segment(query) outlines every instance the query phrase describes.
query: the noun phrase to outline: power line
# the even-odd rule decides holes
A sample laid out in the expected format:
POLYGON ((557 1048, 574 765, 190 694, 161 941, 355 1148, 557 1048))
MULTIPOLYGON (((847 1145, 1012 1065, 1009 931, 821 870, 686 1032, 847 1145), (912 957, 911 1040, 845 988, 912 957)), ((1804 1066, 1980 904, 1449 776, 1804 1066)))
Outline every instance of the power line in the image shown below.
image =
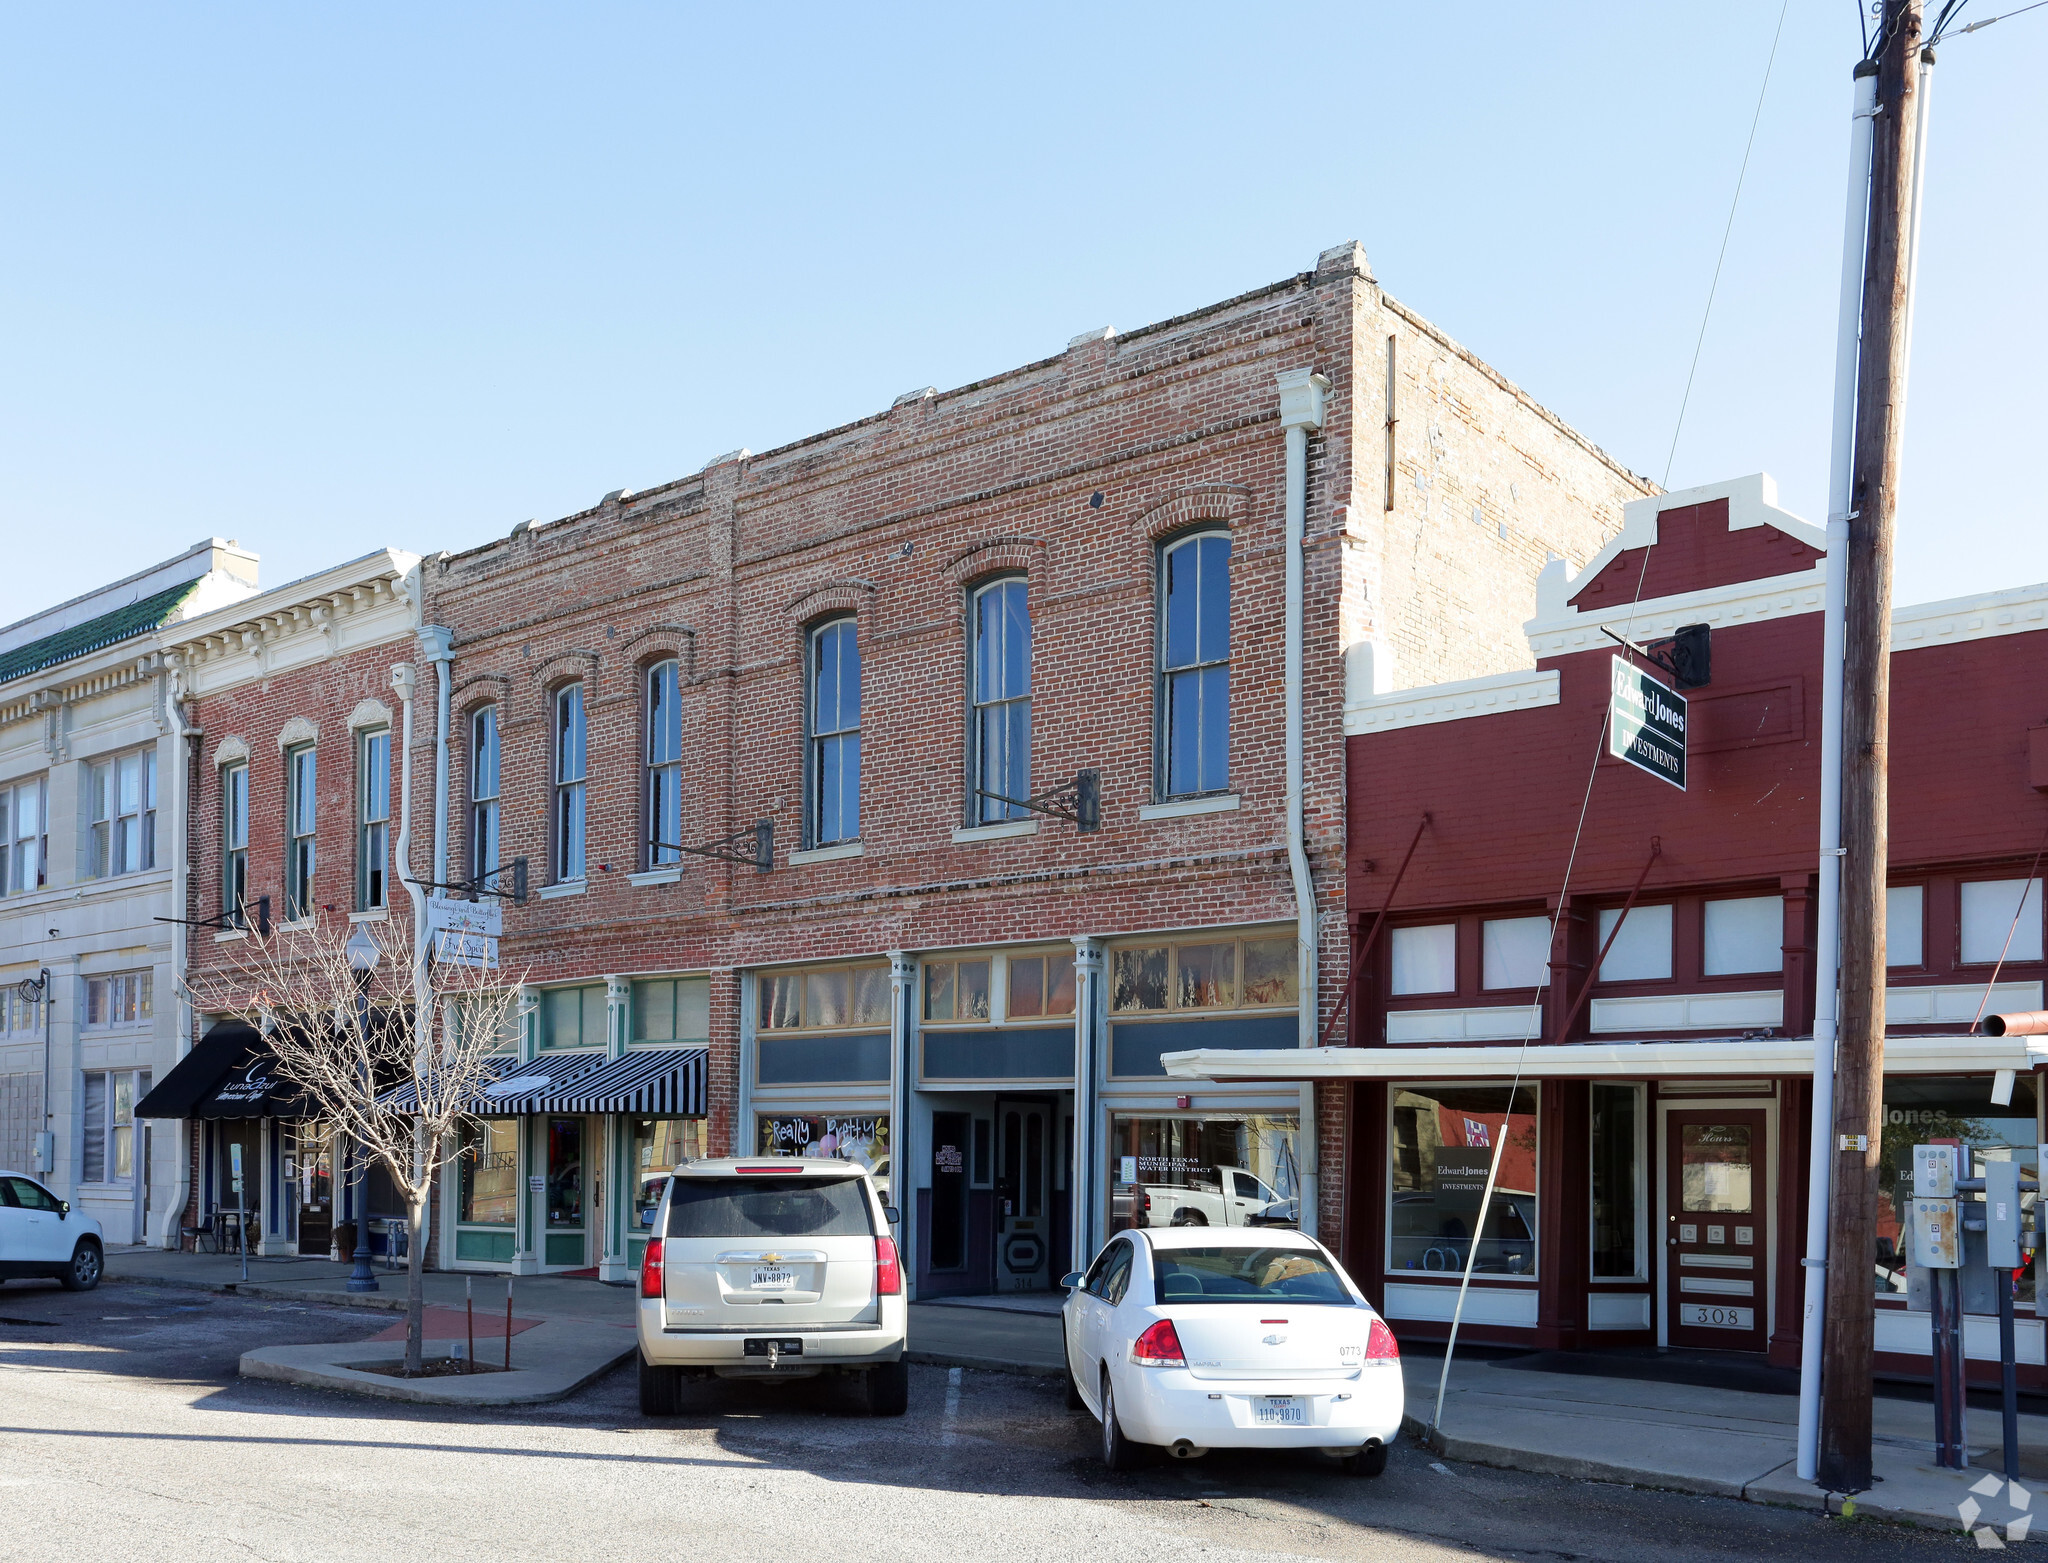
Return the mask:
POLYGON ((1736 184, 1694 352, 1660 488, 1668 488, 1672 468, 1714 301, 1761 115, 1789 1, 1785 0, 1780 14, 1736 184))

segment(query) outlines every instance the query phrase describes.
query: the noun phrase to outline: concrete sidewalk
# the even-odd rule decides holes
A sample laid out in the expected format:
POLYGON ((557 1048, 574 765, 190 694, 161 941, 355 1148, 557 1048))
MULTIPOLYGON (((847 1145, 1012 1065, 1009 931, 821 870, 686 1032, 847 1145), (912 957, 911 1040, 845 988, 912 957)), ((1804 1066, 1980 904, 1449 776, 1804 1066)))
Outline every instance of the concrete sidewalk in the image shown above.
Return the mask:
MULTIPOLYGON (((1995 1527, 1999 1539, 2022 1540, 2029 1532, 2027 1499, 2004 1488, 1998 1413, 1972 1408, 1969 1417, 1971 1470, 1957 1473, 1934 1466, 1931 1405, 1881 1397, 1874 1402, 1876 1486, 1850 1500, 1800 1480, 1795 1472, 1797 1400, 1790 1396, 1670 1383, 1517 1369, 1513 1359, 1455 1363, 1438 1431, 1429 1435, 1441 1359, 1419 1356, 1406 1363, 1407 1431, 1449 1458, 1545 1474, 1731 1497, 1757 1502, 1884 1519, 1949 1530, 1995 1527)), ((2021 1415, 2022 1480, 2048 1474, 2048 1417, 2021 1415)))

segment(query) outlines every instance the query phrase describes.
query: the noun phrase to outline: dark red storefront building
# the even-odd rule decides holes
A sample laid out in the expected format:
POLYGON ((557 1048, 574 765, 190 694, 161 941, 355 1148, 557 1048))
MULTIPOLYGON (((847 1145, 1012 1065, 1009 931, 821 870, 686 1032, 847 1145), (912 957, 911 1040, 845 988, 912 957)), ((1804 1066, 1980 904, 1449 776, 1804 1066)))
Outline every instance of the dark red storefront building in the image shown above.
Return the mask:
MULTIPOLYGON (((1345 1082, 1346 1261, 1404 1337, 1442 1338, 1477 1237, 1463 1339, 1550 1349, 1667 1346, 1752 1352, 1789 1367, 1798 1361, 1811 1103, 1825 534, 1778 509, 1769 479, 1758 476, 1630 504, 1625 531, 1575 576, 1554 561, 1540 585, 1531 670, 1374 696, 1348 705, 1349 915, 1358 942, 1381 920, 1335 1046, 1287 1055, 1184 1054, 1168 1067, 1187 1078, 1345 1082), (1616 633, 1644 644, 1691 624, 1710 625, 1711 679, 1691 691, 1685 791, 1603 754, 1616 633), (1507 1136, 1487 1221, 1478 1221, 1488 1161, 1507 1136)), ((1898 1251, 1898 1168, 1916 1142, 1952 1137, 2035 1170, 2042 1111, 2026 1041, 1974 1035, 1978 1014, 2042 1008, 2045 973, 2038 855, 2048 834, 2048 586, 1897 610, 1894 617, 1887 1057, 1878 1251, 1870 1256, 1881 1369, 1924 1369, 1929 1333, 1898 1251), (1995 1102, 2001 1070, 2015 1071, 2009 1103, 1995 1102)), ((2020 1292, 2022 1382, 2048 1383, 2031 1271, 2020 1292)), ((1970 1357, 1996 1357, 1994 1320, 1971 1321, 1970 1357)))

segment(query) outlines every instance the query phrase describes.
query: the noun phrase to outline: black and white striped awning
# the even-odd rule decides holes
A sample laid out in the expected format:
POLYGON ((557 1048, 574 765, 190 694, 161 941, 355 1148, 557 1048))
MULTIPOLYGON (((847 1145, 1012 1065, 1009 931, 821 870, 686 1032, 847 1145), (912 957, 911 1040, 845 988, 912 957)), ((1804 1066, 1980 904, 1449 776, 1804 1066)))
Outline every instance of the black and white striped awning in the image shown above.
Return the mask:
MULTIPOLYGON (((523 1067, 517 1057, 508 1056, 490 1060, 489 1072, 463 1105, 464 1110, 483 1116, 493 1116, 497 1111, 493 1092, 501 1082, 520 1071, 523 1067)), ((382 1108, 405 1112, 416 1112, 418 1105, 418 1088, 416 1080, 407 1080, 403 1084, 380 1096, 377 1105, 382 1108)))
MULTIPOLYGON (((499 1061, 490 1080, 463 1104, 466 1111, 487 1118, 553 1113, 613 1113, 658 1116, 704 1116, 707 1111, 707 1048, 644 1049, 613 1059, 583 1055, 499 1061)), ((418 1095, 411 1082, 381 1097, 379 1105, 402 1111, 415 1110, 418 1095)))

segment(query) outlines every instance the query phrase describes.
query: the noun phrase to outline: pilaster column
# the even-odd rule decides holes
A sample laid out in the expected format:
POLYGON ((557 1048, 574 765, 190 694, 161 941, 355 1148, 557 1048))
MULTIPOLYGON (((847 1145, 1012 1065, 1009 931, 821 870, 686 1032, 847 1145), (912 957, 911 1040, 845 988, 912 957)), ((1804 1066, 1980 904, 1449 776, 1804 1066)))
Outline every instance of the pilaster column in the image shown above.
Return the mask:
POLYGON ((911 1103, 913 1083, 916 1077, 916 988, 918 965, 915 955, 903 950, 890 950, 889 954, 891 987, 891 1179, 884 1198, 900 1212, 896 1235, 902 1260, 907 1298, 916 1299, 916 1193, 912 1147, 911 1103))
POLYGON ((1085 1270, 1102 1242, 1104 1196, 1110 1175, 1098 1124, 1099 1082, 1105 1071, 1107 996, 1105 986, 1105 948, 1101 938, 1078 935, 1072 939, 1076 954, 1075 1007, 1074 1164, 1069 1170, 1072 1210, 1073 1249, 1069 1269, 1085 1270))

